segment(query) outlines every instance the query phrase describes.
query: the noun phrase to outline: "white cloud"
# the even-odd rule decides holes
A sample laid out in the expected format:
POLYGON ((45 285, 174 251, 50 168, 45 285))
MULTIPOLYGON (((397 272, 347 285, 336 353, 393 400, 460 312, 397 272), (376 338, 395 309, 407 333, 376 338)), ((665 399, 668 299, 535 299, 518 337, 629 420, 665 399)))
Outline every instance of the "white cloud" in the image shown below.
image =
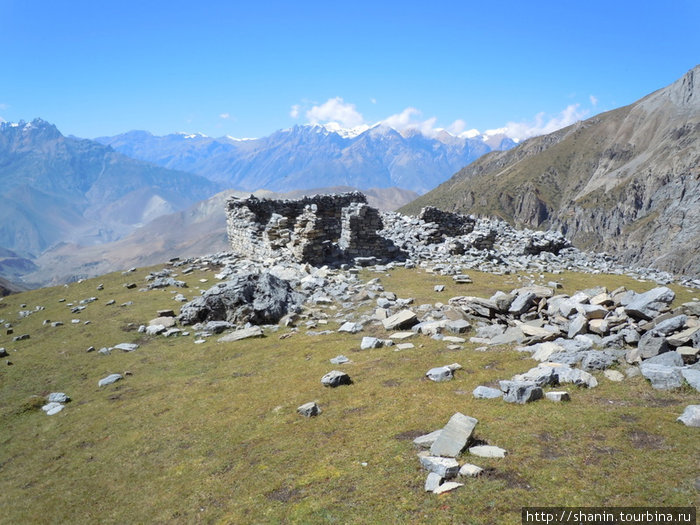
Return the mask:
POLYGON ((9 108, 9 105, 5 103, 0 103, 0 110, 5 110, 9 108))
POLYGON ((345 128, 351 128, 363 125, 365 121, 363 116, 357 111, 355 105, 350 103, 346 103, 341 97, 337 97, 327 100, 323 105, 314 106, 306 112, 306 117, 310 123, 317 124, 336 123, 345 128))
POLYGON ((373 104, 377 104, 377 102, 376 98, 370 98, 370 102, 373 104))
MULTIPOLYGON (((580 104, 572 104, 568 106, 557 115, 548 118, 544 112, 537 114, 532 122, 508 122, 504 128, 506 135, 513 139, 522 140, 535 136, 547 134, 572 124, 584 118, 588 115, 588 111, 580 109, 580 104)), ((494 134, 502 129, 496 130, 488 130, 485 134, 494 134)))
POLYGON ((598 103, 598 99, 594 95, 590 95, 589 98, 590 101, 592 106, 595 107, 596 107, 598 103))
POLYGON ((295 119, 299 117, 300 109, 300 104, 296 104, 291 106, 290 113, 289 112, 290 117, 294 118, 295 119))
POLYGON ((218 116, 222 119, 228 119, 232 116, 228 113, 222 113, 218 116))

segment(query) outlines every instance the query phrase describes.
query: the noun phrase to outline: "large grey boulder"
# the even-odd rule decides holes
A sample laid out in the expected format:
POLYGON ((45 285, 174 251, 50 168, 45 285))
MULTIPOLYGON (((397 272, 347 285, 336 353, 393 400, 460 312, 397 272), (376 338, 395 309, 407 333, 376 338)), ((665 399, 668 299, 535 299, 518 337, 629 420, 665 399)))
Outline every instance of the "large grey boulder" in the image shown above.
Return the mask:
POLYGON ((658 287, 644 293, 636 295, 624 308, 626 313, 630 316, 636 319, 650 320, 656 317, 665 309, 670 305, 675 298, 675 293, 670 289, 666 287, 658 287))
POLYGON ((700 370, 696 370, 688 368, 689 369, 682 369, 681 372, 683 377, 689 385, 697 391, 700 392, 700 370))
POLYGON ((484 386, 477 386, 472 392, 474 399, 487 399, 502 398, 504 393, 501 390, 484 386))
POLYGON ((504 394, 503 399, 507 402, 522 404, 540 399, 543 397, 543 392, 542 388, 532 381, 509 381, 504 380, 499 381, 499 385, 504 394))
POLYGON ((682 357, 679 353, 674 351, 663 353, 648 359, 642 363, 647 366, 652 364, 656 365, 660 365, 674 367, 681 367, 684 365, 682 357))
POLYGON ((430 449, 431 453, 435 456, 439 456, 456 457, 464 449, 471 438, 478 421, 477 419, 458 412, 453 415, 442 430, 430 449))
POLYGON ((660 335, 656 335, 652 332, 646 332, 640 339, 637 346, 641 359, 648 359, 658 355, 669 351, 668 343, 667 343, 666 338, 660 335))
POLYGON ((656 333, 662 335, 667 336, 682 329, 687 321, 687 315, 678 315, 662 321, 654 326, 652 330, 656 333))
POLYGON ((683 377, 680 368, 671 366, 667 366, 659 364, 647 364, 645 361, 640 367, 642 375, 650 381, 653 388, 661 390, 668 390, 681 387, 683 383, 683 377))
POLYGON ((589 388, 597 387, 598 383, 597 379, 589 373, 581 369, 566 367, 557 368, 557 374, 560 384, 568 383, 572 383, 577 386, 581 386, 589 388))
POLYGON ((700 405, 688 405, 685 409, 682 415, 677 418, 678 421, 680 421, 686 425, 692 427, 700 427, 700 405))
POLYGON ((234 324, 275 324, 289 311, 302 303, 305 296, 292 290, 290 283, 267 273, 257 274, 252 273, 239 276, 229 281, 220 283, 206 291, 203 295, 183 305, 178 320, 184 325, 210 321, 227 321, 234 324))

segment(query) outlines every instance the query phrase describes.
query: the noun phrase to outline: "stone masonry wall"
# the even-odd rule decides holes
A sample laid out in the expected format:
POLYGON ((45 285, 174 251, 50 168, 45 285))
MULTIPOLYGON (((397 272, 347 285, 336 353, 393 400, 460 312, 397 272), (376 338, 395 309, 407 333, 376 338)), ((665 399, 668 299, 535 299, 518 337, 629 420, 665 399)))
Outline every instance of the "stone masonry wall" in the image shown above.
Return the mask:
POLYGON ((379 212, 367 205, 365 196, 360 191, 336 195, 318 195, 297 200, 283 200, 261 199, 251 196, 245 199, 231 198, 227 203, 227 233, 233 251, 257 260, 284 255, 298 261, 321 264, 359 256, 377 256, 388 243, 375 233, 382 228, 379 212))

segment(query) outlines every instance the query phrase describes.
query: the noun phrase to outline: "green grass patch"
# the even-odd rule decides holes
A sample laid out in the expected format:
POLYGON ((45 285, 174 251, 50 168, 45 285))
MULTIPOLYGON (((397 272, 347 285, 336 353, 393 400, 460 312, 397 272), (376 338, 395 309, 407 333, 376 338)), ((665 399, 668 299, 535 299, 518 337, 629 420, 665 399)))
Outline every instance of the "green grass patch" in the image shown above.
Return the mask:
MULTIPOLYGON (((572 401, 566 405, 542 401, 524 406, 471 398, 472 389, 529 369, 536 363, 508 346, 478 353, 470 343, 461 351, 447 350, 446 344, 423 337, 413 339, 416 349, 397 352, 390 348, 359 351, 360 338, 370 332, 386 338, 383 328, 370 327, 362 334, 305 335, 303 331, 281 340, 286 328, 261 339, 195 345, 193 336, 176 338, 146 337, 132 329, 156 316, 159 309, 180 307, 172 298, 177 291, 191 298, 215 282, 212 272, 198 271, 183 277, 190 288, 141 292, 121 286, 132 281, 143 287, 146 269, 127 276, 116 273, 68 286, 29 291, 0 300, 0 317, 14 324, 14 334, 29 333, 32 339, 13 343, 3 329, 0 342, 11 354, 0 361, 0 502, 2 523, 518 523, 522 505, 631 505, 696 506, 699 446, 698 431, 674 421, 687 404, 697 403, 697 394, 689 391, 657 392, 642 377, 615 384, 599 375, 600 387, 591 390, 571 389, 572 401), (420 469, 412 438, 443 426, 456 411, 478 418, 477 437, 510 451, 503 460, 462 457, 487 469, 487 474, 452 493, 439 496, 422 492, 426 473, 420 469), (74 399, 62 412, 49 418, 38 408, 37 397, 61 390, 74 399), (464 367, 450 383, 435 384, 422 378, 429 368, 457 361, 464 367), (334 389, 323 388, 319 379, 334 367, 348 372, 355 384, 334 389), (136 352, 86 353, 88 347, 112 346, 121 342, 140 342, 136 352), (296 407, 315 399, 324 413, 308 420, 296 414, 296 407), (71 314, 66 304, 93 296, 100 298, 78 314, 71 314), (131 372, 123 381, 98 389, 97 381, 111 373, 131 372), (37 304, 46 308, 21 320, 16 317, 22 303, 31 311, 37 304), (328 360, 343 352, 353 363, 333 366, 328 360), (56 328, 42 324, 44 319, 66 323, 56 328)), ((395 269, 385 274, 363 271, 362 279, 379 276, 386 289, 421 303, 445 302, 454 295, 490 296, 495 290, 509 290, 535 280, 559 280, 567 293, 601 284, 613 289, 622 284, 642 292, 654 285, 619 276, 570 274, 554 275, 493 275, 470 271, 474 284, 456 285, 451 278, 416 270, 395 269), (446 284, 446 292, 433 293, 434 284, 446 284)), ((680 303, 698 293, 675 287, 680 303)))

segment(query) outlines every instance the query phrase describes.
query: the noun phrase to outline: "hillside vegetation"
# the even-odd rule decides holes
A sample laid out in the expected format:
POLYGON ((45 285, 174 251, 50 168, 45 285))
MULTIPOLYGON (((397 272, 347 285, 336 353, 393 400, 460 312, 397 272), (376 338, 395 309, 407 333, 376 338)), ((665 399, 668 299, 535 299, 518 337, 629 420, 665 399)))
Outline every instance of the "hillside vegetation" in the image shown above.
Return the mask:
MULTIPOLYGON (((0 346, 8 350, 0 375, 0 523, 520 523, 520 508, 529 505, 686 506, 698 504, 698 431, 675 421, 686 405, 697 402, 697 394, 689 390, 655 391, 641 376, 615 383, 598 374, 599 386, 590 390, 571 388, 571 403, 540 402, 523 405, 472 398, 472 389, 530 368, 535 362, 508 346, 479 351, 469 342, 460 350, 447 350, 445 343, 425 337, 414 338, 415 349, 396 351, 391 347, 359 351, 361 335, 388 336, 383 329, 369 326, 360 334, 307 335, 304 330, 265 328, 266 337, 219 344, 215 336, 198 345, 194 336, 149 337, 136 331, 163 309, 177 309, 176 292, 192 298, 215 283, 214 268, 179 276, 189 287, 139 292, 149 268, 125 275, 120 272, 65 286, 23 292, 0 299, 0 317, 13 325, 14 334, 0 333, 0 346), (466 487, 439 496, 423 491, 425 472, 420 468, 412 438, 442 427, 456 411, 478 418, 477 438, 509 451, 503 459, 466 458, 486 469, 484 476, 466 481, 466 487), (328 359, 344 353, 353 361, 341 367, 353 378, 354 384, 333 389, 322 387, 320 377, 336 367, 328 359), (449 383, 434 383, 423 378, 429 368, 454 362, 464 366, 449 383), (40 408, 50 392, 66 392, 72 399, 60 413, 48 417, 40 408), (324 412, 307 420, 296 413, 297 406, 315 399, 324 412), (85 352, 124 342, 139 343, 137 351, 85 352), (112 373, 124 374, 125 380, 100 388, 97 381, 112 373), (81 313, 72 313, 69 305, 96 296, 81 313), (13 342, 11 337, 27 333, 31 339, 13 342), (21 309, 35 312, 19 319, 21 309), (56 328, 44 320, 64 322, 56 328)), ((379 277, 385 289, 420 303, 445 302, 454 295, 489 296, 497 290, 508 290, 539 277, 524 274, 494 275, 470 272, 474 284, 455 284, 451 278, 418 270, 394 269, 388 273, 362 272, 363 280, 379 277), (435 284, 447 286, 442 294, 432 291, 435 284)), ((543 278, 561 281, 565 294, 595 285, 624 286, 641 292, 654 286, 624 277, 567 273, 543 278)), ((677 305, 698 296, 696 292, 674 286, 677 305)), ((338 329, 331 304, 327 329, 338 329)))

